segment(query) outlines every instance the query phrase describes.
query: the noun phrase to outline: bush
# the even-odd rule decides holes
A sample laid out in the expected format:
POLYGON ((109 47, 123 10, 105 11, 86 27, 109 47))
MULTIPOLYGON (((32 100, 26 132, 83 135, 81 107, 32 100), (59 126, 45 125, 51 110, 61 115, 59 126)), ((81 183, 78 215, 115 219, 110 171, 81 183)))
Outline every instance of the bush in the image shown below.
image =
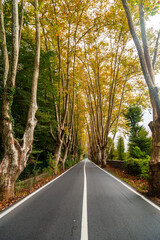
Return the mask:
MULTIPOLYGON (((51 173, 54 174, 56 165, 55 164, 55 160, 53 155, 51 155, 53 154, 48 152, 47 157, 48 169, 48 173, 49 171, 51 175, 51 173)), ((57 173, 61 172, 60 171, 60 162, 58 165, 57 173)))
POLYGON ((137 159, 145 158, 145 152, 142 152, 140 148, 137 146, 133 147, 132 148, 132 157, 136 159, 139 158, 137 159))
POLYGON ((76 158, 75 161, 71 155, 69 155, 66 161, 65 166, 66 168, 70 168, 71 167, 77 163, 78 163, 78 161, 76 158))
POLYGON ((149 165, 150 157, 148 156, 144 159, 134 159, 132 158, 124 161, 124 164, 126 172, 129 174, 140 177, 141 178, 148 179, 149 177, 149 165))

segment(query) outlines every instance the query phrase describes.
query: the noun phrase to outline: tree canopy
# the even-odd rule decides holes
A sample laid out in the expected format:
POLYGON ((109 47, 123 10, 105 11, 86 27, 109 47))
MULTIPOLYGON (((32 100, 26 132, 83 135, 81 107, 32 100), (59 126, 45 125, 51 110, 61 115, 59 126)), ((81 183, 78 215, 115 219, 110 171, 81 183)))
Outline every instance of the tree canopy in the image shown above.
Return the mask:
MULTIPOLYGON (((66 166, 79 161, 88 150, 89 158, 104 167, 113 147, 117 132, 126 128, 126 120, 132 134, 130 141, 148 156, 151 150, 150 141, 147 137, 147 132, 138 125, 142 118, 141 109, 152 107, 155 121, 158 121, 160 106, 158 92, 153 76, 159 72, 159 53, 158 48, 160 33, 153 29, 146 28, 145 22, 159 11, 159 1, 134 1, 120 0, 116 1, 104 0, 67 1, 51 0, 27 2, 23 0, 19 2, 7 0, 0 0, 0 106, 1 110, 0 115, 0 189, 9 192, 0 197, 10 197, 9 191, 2 180, 12 175, 12 194, 14 194, 14 184, 19 175, 23 177, 36 168, 41 172, 48 167, 52 167, 55 174, 66 166)), ((123 161, 123 142, 121 138, 118 147, 119 156, 123 161)), ((155 127, 156 122, 152 122, 150 126, 153 133, 153 141, 156 146, 155 127)))

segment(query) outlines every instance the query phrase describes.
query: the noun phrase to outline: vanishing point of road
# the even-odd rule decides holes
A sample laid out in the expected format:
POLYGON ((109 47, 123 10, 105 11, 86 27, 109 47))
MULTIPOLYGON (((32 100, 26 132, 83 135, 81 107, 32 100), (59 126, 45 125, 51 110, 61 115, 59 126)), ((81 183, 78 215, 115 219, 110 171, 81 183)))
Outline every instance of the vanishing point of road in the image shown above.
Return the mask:
POLYGON ((160 240, 160 209, 150 202, 127 185, 105 171, 102 170, 90 161, 85 159, 48 184, 44 187, 30 195, 26 198, 4 211, 0 215, 0 240, 160 240))

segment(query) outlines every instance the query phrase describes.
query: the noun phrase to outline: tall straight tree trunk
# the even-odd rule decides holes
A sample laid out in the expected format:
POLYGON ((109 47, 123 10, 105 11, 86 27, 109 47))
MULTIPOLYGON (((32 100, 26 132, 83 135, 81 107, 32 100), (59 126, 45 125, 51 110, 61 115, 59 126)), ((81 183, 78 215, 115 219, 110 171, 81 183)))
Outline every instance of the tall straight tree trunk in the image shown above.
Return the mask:
POLYGON ((108 162, 106 162, 107 158, 106 153, 106 149, 104 146, 101 150, 101 164, 102 168, 105 168, 106 167, 106 163, 108 162))
POLYGON ((60 141, 56 142, 56 147, 54 153, 55 166, 54 173, 57 174, 58 172, 58 164, 60 160, 61 156, 61 153, 63 141, 62 140, 58 140, 60 141))
POLYGON ((101 162, 102 157, 101 156, 101 151, 99 150, 95 153, 96 157, 96 163, 99 165, 101 162))
MULTIPOLYGON (((153 117, 154 121, 149 124, 150 127, 152 132, 152 149, 150 165, 150 172, 149 189, 149 193, 153 195, 154 196, 160 196, 160 97, 157 88, 155 87, 153 70, 156 58, 155 54, 154 57, 154 64, 151 63, 151 61, 149 49, 147 39, 145 23, 144 16, 144 11, 143 6, 144 0, 140 1, 139 6, 139 14, 141 30, 141 39, 139 39, 137 34, 136 33, 129 5, 127 0, 121 0, 126 13, 127 18, 130 31, 131 34, 137 49, 138 54, 144 78, 148 87, 149 92, 153 111, 153 117), (141 46, 141 41, 139 40, 142 40, 143 46, 141 46)), ((158 46, 156 42, 156 44, 156 49, 158 46)), ((159 39, 159 35, 158 38, 156 39, 159 39)))
MULTIPOLYGON (((12 58, 10 64, 10 69, 7 75, 7 64, 8 58, 6 58, 7 53, 6 49, 5 40, 5 31, 1 32, 1 39, 3 43, 3 52, 4 52, 3 56, 5 64, 4 71, 4 90, 2 108, 2 126, 3 124, 2 138, 4 149, 4 155, 2 161, 0 165, 0 199, 8 199, 14 196, 14 191, 15 181, 26 166, 27 161, 32 150, 33 138, 34 131, 37 121, 35 117, 35 114, 37 110, 37 88, 39 72, 40 46, 40 30, 39 21, 38 4, 38 0, 35 0, 35 10, 36 32, 36 42, 35 59, 33 76, 32 81, 31 97, 30 106, 28 113, 27 123, 26 126, 21 145, 17 141, 14 136, 13 120, 11 114, 11 108, 13 99, 18 60, 19 50, 19 35, 18 12, 18 1, 14 0, 12 2, 12 13, 13 17, 12 30, 12 58)), ((3 19, 2 2, 0 5, 0 16, 1 20, 0 22, 0 26, 4 31, 3 19)))
POLYGON ((157 196, 160 197, 160 120, 156 120, 149 123, 149 126, 152 132, 152 150, 150 164, 150 169, 149 190, 149 194, 153 196, 157 196))
POLYGON ((65 169, 65 163, 67 159, 68 155, 69 147, 68 143, 66 147, 65 145, 63 160, 62 158, 62 165, 64 171, 65 169))

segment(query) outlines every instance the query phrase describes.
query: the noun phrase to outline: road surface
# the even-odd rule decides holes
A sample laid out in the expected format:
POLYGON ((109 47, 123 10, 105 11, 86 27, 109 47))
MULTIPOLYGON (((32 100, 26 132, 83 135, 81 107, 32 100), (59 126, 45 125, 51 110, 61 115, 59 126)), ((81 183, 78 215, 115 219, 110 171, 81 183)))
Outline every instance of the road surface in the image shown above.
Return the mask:
POLYGON ((87 160, 83 160, 56 180, 52 182, 35 194, 21 204, 10 211, 6 212, 2 212, 0 222, 0 240, 89 240, 160 240, 160 212, 158 207, 156 208, 122 183, 107 173, 103 171, 94 164, 87 160))

